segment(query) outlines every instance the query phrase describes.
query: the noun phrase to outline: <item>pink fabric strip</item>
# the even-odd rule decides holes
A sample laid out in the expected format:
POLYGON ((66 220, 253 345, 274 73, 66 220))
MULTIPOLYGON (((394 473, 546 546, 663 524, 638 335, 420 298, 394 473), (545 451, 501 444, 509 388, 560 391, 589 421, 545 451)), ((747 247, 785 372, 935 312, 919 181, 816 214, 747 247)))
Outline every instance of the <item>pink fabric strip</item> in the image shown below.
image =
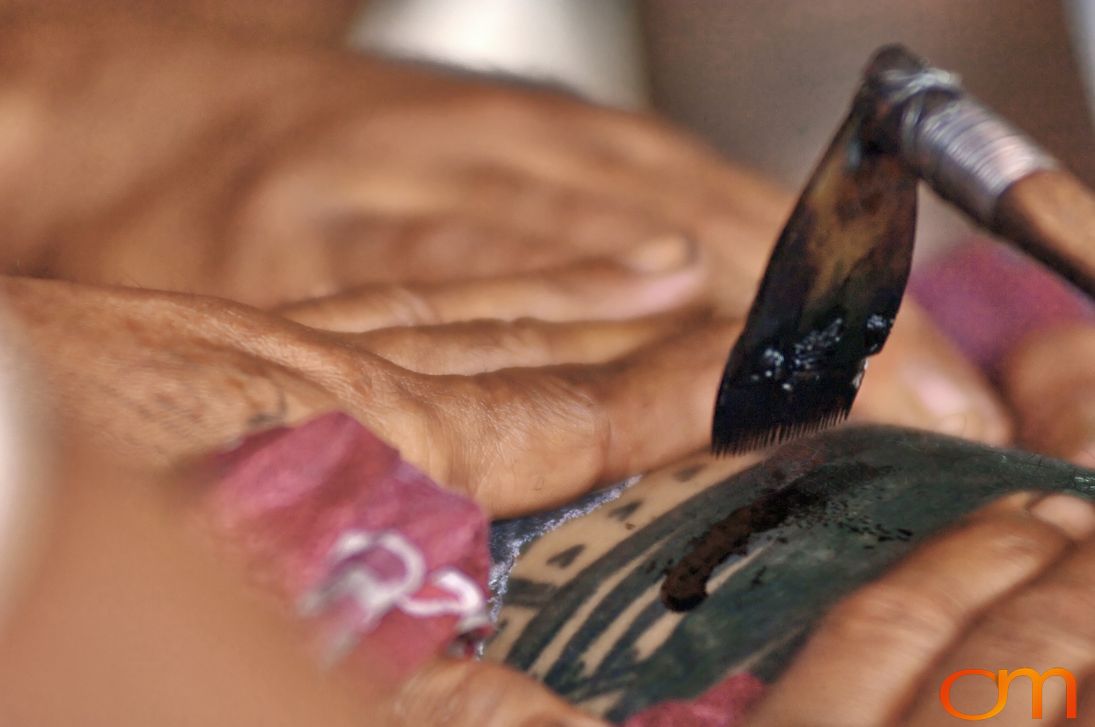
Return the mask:
MULTIPOLYGON (((442 489, 348 415, 333 412, 291 429, 283 428, 257 434, 215 460, 218 477, 206 503, 216 526, 240 550, 254 577, 289 600, 317 626, 327 659, 360 658, 383 664, 394 680, 408 676, 430 659, 457 648, 467 654, 472 641, 487 634, 488 520, 472 500, 442 489)), ((731 676, 694 701, 661 703, 629 719, 625 727, 734 727, 763 690, 763 683, 747 673, 731 676)))
POLYGON ((633 716, 624 723, 623 727, 738 727, 745 724, 745 718, 748 710, 764 694, 765 684, 748 672, 730 675, 697 698, 689 701, 667 701, 648 708, 633 716))
POLYGON ((472 500, 442 489, 348 415, 333 412, 294 428, 272 430, 249 438, 237 448, 217 457, 219 480, 210 494, 210 508, 217 526, 239 547, 255 576, 295 603, 300 612, 318 625, 325 657, 332 661, 358 652, 391 665, 392 673, 408 675, 425 662, 468 637, 482 636, 487 626, 486 598, 489 563, 486 516, 472 500))
POLYGON ((974 237, 958 245, 913 273, 909 290, 940 327, 968 356, 988 373, 994 373, 1007 354, 1032 333, 1056 325, 1078 321, 1095 322, 1095 306, 1065 282, 1031 259, 997 242, 974 237))

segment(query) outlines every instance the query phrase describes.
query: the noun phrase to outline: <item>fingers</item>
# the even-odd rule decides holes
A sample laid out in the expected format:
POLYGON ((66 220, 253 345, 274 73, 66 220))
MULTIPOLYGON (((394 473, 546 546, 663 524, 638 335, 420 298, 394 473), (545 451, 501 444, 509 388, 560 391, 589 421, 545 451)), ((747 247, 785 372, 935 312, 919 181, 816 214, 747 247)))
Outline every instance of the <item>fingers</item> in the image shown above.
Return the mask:
POLYGON ((617 360, 597 366, 502 370, 471 377, 430 377, 416 384, 414 394, 432 407, 433 413, 426 421, 427 433, 403 437, 400 445, 410 460, 422 465, 440 481, 472 494, 491 514, 500 517, 529 512, 572 499, 597 484, 643 471, 703 447, 708 440, 714 396, 728 350, 740 328, 734 324, 714 322, 617 360))
MULTIPOLYGON (((717 265, 723 285, 717 292, 733 313, 745 311, 790 201, 786 195, 723 163, 716 154, 658 122, 638 115, 609 112, 550 95, 468 88, 445 105, 445 114, 430 113, 430 107, 372 104, 366 113, 339 118, 322 136, 296 143, 251 194, 240 225, 260 247, 277 246, 276 256, 299 260, 313 249, 336 264, 326 276, 338 290, 375 280, 438 280, 531 269, 530 259, 547 255, 541 264, 620 251, 636 241, 675 232, 695 236, 717 265)), ((256 296, 271 283, 250 276, 256 296)), ((276 271, 281 277, 301 277, 290 268, 276 271)))
POLYGON ((432 284, 376 287, 284 307, 279 312, 286 317, 309 326, 338 331, 365 331, 384 327, 443 323, 488 318, 507 320, 530 317, 551 321, 627 318, 649 314, 686 303, 702 291, 703 269, 696 245, 682 237, 658 238, 614 258, 578 263, 559 269, 472 281, 432 284))
POLYGON ((655 340, 680 331, 683 326, 695 325, 702 317, 696 310, 678 314, 667 314, 623 321, 612 321, 552 323, 531 319, 508 321, 483 320, 435 326, 386 328, 355 336, 357 345, 404 368, 426 374, 473 374, 506 368, 607 362, 655 340))
POLYGON ((442 660, 424 668, 403 687, 394 709, 394 723, 407 726, 428 725, 446 725, 452 727, 496 727, 554 725, 561 727, 596 727, 604 723, 578 710, 530 678, 499 665, 483 662, 442 660))
MULTIPOLYGON (((941 678, 922 682, 931 666, 975 619, 998 599, 1035 578, 1095 526, 1095 518, 1087 504, 1069 497, 1063 499, 1087 509, 1080 512, 1059 505, 1062 495, 1046 500, 1021 492, 990 505, 953 530, 920 548, 883 578, 855 594, 832 610, 795 662, 760 707, 755 725, 828 724, 844 726, 894 724, 920 684, 935 700, 934 726, 943 720, 937 694, 941 678)), ((953 669, 976 667, 986 662, 980 656, 953 669)), ((1000 669, 1013 663, 1000 662, 1000 669)))
POLYGON ((1020 443, 1033 450, 1072 461, 1085 467, 1095 467, 1095 365, 1095 326, 1089 322, 1056 327, 1033 335, 1022 342, 1003 364, 1001 378, 1005 396, 1018 415, 1020 443))
MULTIPOLYGON (((1075 538, 1086 538, 1059 563, 1025 588, 993 607, 931 673, 910 720, 910 725, 937 725, 942 711, 937 697, 940 683, 955 671, 985 665, 990 671, 1032 669, 1036 678, 1051 668, 1068 669, 1078 688, 1085 678, 1095 674, 1095 541, 1095 508, 1089 502, 1053 494, 1030 508, 1037 517, 1044 518, 1075 538)), ((1049 722, 1065 718, 1067 676, 1048 680, 1040 690, 1021 677, 1009 691, 1005 709, 992 719, 995 725, 1029 724, 1037 695, 1041 693, 1043 716, 1049 722)), ((986 679, 964 679, 954 682, 949 695, 953 706, 968 714, 984 713, 997 702, 997 685, 986 679)))
POLYGON ((933 327, 924 314, 912 301, 905 300, 892 334, 883 351, 869 361, 867 374, 852 413, 852 419, 914 427, 997 445, 1010 441, 1012 428, 1005 409, 984 377, 933 327))
MULTIPOLYGON (((502 275, 555 267, 594 255, 607 254, 625 249, 636 241, 656 237, 651 225, 616 233, 594 245, 570 235, 568 230, 524 230, 467 210, 456 209, 449 211, 409 216, 357 212, 334 219, 324 226, 321 248, 328 257, 335 291, 348 290, 364 285, 392 282, 432 282, 502 275), (628 240, 617 240, 618 235, 632 233, 628 240)), ((299 238, 285 242, 299 248, 299 238)))

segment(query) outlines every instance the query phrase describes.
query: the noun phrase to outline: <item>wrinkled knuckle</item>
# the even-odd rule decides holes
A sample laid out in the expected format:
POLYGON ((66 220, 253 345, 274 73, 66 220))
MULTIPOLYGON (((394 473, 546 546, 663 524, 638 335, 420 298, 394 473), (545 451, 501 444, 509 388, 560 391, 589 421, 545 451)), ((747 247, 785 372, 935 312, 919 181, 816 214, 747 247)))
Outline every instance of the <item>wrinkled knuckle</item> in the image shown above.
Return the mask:
POLYGON ((521 402, 538 421, 529 430, 539 439, 547 433, 557 433, 560 441, 543 444, 566 448, 573 455, 602 452, 601 441, 607 425, 605 410, 585 379, 568 370, 562 370, 551 373, 542 373, 519 382, 528 397, 521 402))
POLYGON ((558 462, 574 478, 566 483, 574 488, 591 483, 593 477, 603 469, 605 453, 599 442, 603 428, 603 414, 598 404, 579 387, 574 386, 563 373, 546 373, 541 370, 510 369, 497 371, 475 377, 477 397, 469 420, 477 433, 463 456, 469 460, 467 487, 474 488, 476 499, 490 507, 512 502, 516 492, 513 488, 529 481, 557 478, 557 473, 547 474, 540 469, 544 463, 558 462))
POLYGON ((586 422, 586 440, 596 452, 599 459, 598 467, 604 467, 614 447, 615 428, 612 413, 615 409, 610 391, 604 384, 628 366, 624 361, 613 361, 598 366, 599 376, 587 376, 570 383, 571 395, 577 399, 575 406, 580 407, 586 422))
POLYGON ((970 527, 977 529, 980 551, 985 562, 1004 560, 1011 562, 1039 563, 1045 560, 1047 556, 1058 551, 1067 545, 1067 539, 1064 534, 1053 527, 1034 518, 1017 516, 996 517, 972 523, 970 527))
POLYGON ((841 640, 862 643, 888 643, 915 639, 944 630, 958 619, 955 605, 943 594, 920 589, 914 589, 882 583, 868 586, 841 603, 826 618, 826 627, 841 640))
POLYGON ((602 466, 610 448, 612 433, 612 424, 610 415, 596 381, 586 378, 578 379, 563 377, 558 385, 560 390, 560 400, 566 413, 568 421, 573 422, 573 427, 601 460, 597 467, 602 466))

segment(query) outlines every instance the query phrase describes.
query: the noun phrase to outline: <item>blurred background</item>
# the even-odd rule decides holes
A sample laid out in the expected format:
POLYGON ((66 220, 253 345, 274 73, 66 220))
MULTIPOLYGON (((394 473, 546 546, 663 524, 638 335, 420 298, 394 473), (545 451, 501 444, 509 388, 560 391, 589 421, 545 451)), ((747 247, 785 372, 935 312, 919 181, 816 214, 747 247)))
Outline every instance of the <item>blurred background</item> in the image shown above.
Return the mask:
MULTIPOLYGON (((737 164, 750 167, 791 189, 799 188, 842 118, 866 61, 875 47, 901 41, 935 64, 960 73, 968 89, 1038 140, 1090 185, 1095 181, 1095 0, 881 0, 448 0, 371 0, 360 8, 350 38, 356 46, 394 55, 427 58, 466 67, 560 81, 597 102, 628 108, 650 107, 699 134, 737 164)), ((965 221, 925 194, 917 255, 924 258, 969 234, 965 221)))

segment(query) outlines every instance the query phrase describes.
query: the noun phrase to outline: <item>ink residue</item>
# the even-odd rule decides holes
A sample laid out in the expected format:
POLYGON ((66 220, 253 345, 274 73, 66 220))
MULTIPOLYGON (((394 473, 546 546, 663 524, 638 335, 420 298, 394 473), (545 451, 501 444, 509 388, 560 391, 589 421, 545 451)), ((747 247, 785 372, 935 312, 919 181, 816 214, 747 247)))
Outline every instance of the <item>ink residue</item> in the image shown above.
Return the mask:
MULTIPOLYGON (((687 611, 699 605, 707 596, 706 584, 714 570, 730 556, 747 554, 750 538, 792 522, 808 527, 833 524, 860 533, 873 535, 876 542, 891 540, 907 540, 913 533, 903 529, 893 531, 849 517, 847 512, 832 511, 837 502, 832 496, 834 489, 844 491, 846 487, 861 485, 885 473, 889 468, 876 468, 860 463, 850 463, 840 466, 822 467, 810 471, 781 486, 779 482, 786 476, 776 470, 777 488, 760 497, 751 504, 737 509, 715 524, 693 542, 690 550, 675 564, 668 569, 661 588, 661 599, 666 607, 675 611, 687 611), (833 487, 838 481, 842 487, 833 487)), ((776 541, 786 543, 786 538, 779 536, 776 541)))
POLYGON ((735 510, 700 537, 688 553, 668 571, 661 590, 663 603, 673 611, 688 611, 706 599, 706 583, 714 569, 731 555, 745 555, 750 536, 770 530, 786 522, 791 515, 811 507, 822 499, 819 493, 808 493, 794 487, 787 487, 765 495, 752 504, 735 510))
POLYGON ((867 319, 865 324, 864 337, 865 345, 868 355, 876 353, 881 350, 892 328, 894 321, 893 317, 876 314, 871 314, 867 319))

